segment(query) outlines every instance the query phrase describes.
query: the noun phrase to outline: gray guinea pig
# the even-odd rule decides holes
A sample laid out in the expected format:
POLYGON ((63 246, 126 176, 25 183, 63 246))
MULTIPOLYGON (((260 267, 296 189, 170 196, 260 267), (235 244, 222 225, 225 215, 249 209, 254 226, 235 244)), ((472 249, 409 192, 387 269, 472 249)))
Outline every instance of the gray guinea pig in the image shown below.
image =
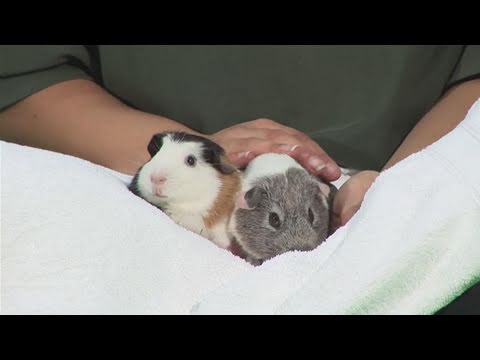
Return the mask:
POLYGON ((229 230, 243 252, 243 257, 253 265, 260 265, 266 260, 288 251, 306 251, 313 250, 325 240, 330 234, 330 210, 337 190, 333 185, 324 183, 311 175, 293 159, 287 155, 279 154, 264 154, 253 160, 246 169, 242 181, 242 190, 237 198, 235 209, 229 223, 229 230))

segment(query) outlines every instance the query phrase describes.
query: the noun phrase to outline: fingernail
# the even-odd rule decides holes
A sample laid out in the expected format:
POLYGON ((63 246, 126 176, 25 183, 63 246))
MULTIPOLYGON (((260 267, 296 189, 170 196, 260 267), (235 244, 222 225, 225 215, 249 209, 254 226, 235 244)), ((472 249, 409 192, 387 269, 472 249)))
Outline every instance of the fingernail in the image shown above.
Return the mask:
POLYGON ((311 157, 308 161, 308 165, 311 167, 317 172, 321 171, 325 166, 324 162, 319 158, 317 157, 311 157))
POLYGON ((326 168, 326 172, 327 172, 333 175, 336 171, 336 166, 330 163, 328 164, 327 164, 326 168))
POLYGON ((326 166, 322 167, 321 166, 319 170, 316 171, 323 173, 321 174, 326 177, 331 178, 335 177, 337 175, 337 171, 335 165, 331 163, 328 163, 326 166))
POLYGON ((242 152, 238 154, 239 159, 240 158, 244 158, 248 157, 251 153, 251 151, 246 151, 248 152, 242 152))
POLYGON ((283 144, 281 145, 279 145, 278 148, 279 151, 292 152, 297 148, 299 147, 299 145, 283 144))

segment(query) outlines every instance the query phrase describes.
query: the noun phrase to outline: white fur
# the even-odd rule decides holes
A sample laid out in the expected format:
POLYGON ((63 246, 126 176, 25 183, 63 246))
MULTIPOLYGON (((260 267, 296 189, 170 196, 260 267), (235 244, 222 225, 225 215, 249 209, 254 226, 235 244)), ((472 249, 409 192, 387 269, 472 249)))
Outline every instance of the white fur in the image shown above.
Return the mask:
POLYGON ((228 219, 226 219, 211 228, 209 232, 209 237, 214 243, 220 247, 225 249, 229 247, 231 244, 231 234, 230 236, 227 230, 228 223, 228 219))
MULTIPOLYGON (((248 191, 251 187, 251 183, 260 177, 278 174, 284 172, 292 167, 298 168, 306 171, 296 160, 285 154, 268 153, 259 156, 250 162, 244 173, 244 179, 243 183, 248 191)), ((341 175, 339 179, 331 182, 336 188, 340 188, 351 176, 358 172, 358 170, 345 168, 341 168, 341 175)))
POLYGON ((284 173, 290 168, 297 168, 306 171, 298 162, 291 157, 285 154, 268 153, 260 155, 251 161, 243 174, 242 191, 247 191, 254 185, 252 185, 255 180, 261 177, 274 175, 284 173))
POLYGON ((198 234, 209 237, 203 221, 204 217, 212 207, 221 187, 221 183, 216 170, 202 160, 202 144, 195 142, 176 142, 168 135, 164 138, 162 147, 158 152, 140 171, 138 182, 138 186, 143 197, 148 201, 163 208, 167 214, 178 224, 198 234), (167 179, 162 188, 162 192, 166 197, 165 199, 155 196, 149 175, 158 172, 167 179), (195 167, 189 167, 184 160, 190 155, 194 155, 198 161, 195 167))

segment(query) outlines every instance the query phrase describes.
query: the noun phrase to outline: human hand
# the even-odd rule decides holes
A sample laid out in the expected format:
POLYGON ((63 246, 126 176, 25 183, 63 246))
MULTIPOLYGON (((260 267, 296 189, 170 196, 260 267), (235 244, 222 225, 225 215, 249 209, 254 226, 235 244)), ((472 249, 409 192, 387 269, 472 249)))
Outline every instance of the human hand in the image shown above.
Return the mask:
POLYGON ((252 121, 241 123, 222 130, 209 136, 209 138, 217 143, 224 148, 229 158, 237 167, 242 168, 246 166, 252 159, 261 154, 270 152, 287 154, 295 159, 313 175, 318 176, 327 181, 333 181, 339 178, 341 173, 338 166, 317 143, 301 132, 292 128, 282 125, 269 119, 258 119, 252 121))
POLYGON ((368 170, 359 172, 353 176, 341 186, 336 195, 333 202, 332 217, 332 222, 331 227, 334 232, 340 227, 346 224, 360 208, 366 193, 380 173, 376 171, 372 171, 368 170))

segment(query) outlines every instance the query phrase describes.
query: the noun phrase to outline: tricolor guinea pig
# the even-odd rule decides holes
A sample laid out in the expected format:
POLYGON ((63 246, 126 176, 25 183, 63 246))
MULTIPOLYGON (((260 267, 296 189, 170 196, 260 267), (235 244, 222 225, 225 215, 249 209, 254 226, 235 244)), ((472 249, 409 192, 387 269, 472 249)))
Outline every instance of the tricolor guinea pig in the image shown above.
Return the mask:
POLYGON ((140 168, 128 188, 135 194, 161 209, 178 224, 210 240, 222 248, 229 248, 230 240, 227 230, 228 220, 234 208, 235 197, 240 189, 240 172, 228 160, 222 147, 206 138, 181 132, 167 132, 154 135, 147 147, 152 158, 140 168))
POLYGON ((334 196, 337 190, 333 185, 324 183, 310 174, 290 156, 283 154, 273 154, 269 153, 257 157, 250 162, 243 175, 242 184, 242 189, 237 198, 235 208, 229 223, 229 231, 234 237, 238 246, 243 250, 243 257, 253 265, 260 265, 266 260, 288 251, 307 251, 315 248, 327 238, 330 232, 330 211, 334 196))

